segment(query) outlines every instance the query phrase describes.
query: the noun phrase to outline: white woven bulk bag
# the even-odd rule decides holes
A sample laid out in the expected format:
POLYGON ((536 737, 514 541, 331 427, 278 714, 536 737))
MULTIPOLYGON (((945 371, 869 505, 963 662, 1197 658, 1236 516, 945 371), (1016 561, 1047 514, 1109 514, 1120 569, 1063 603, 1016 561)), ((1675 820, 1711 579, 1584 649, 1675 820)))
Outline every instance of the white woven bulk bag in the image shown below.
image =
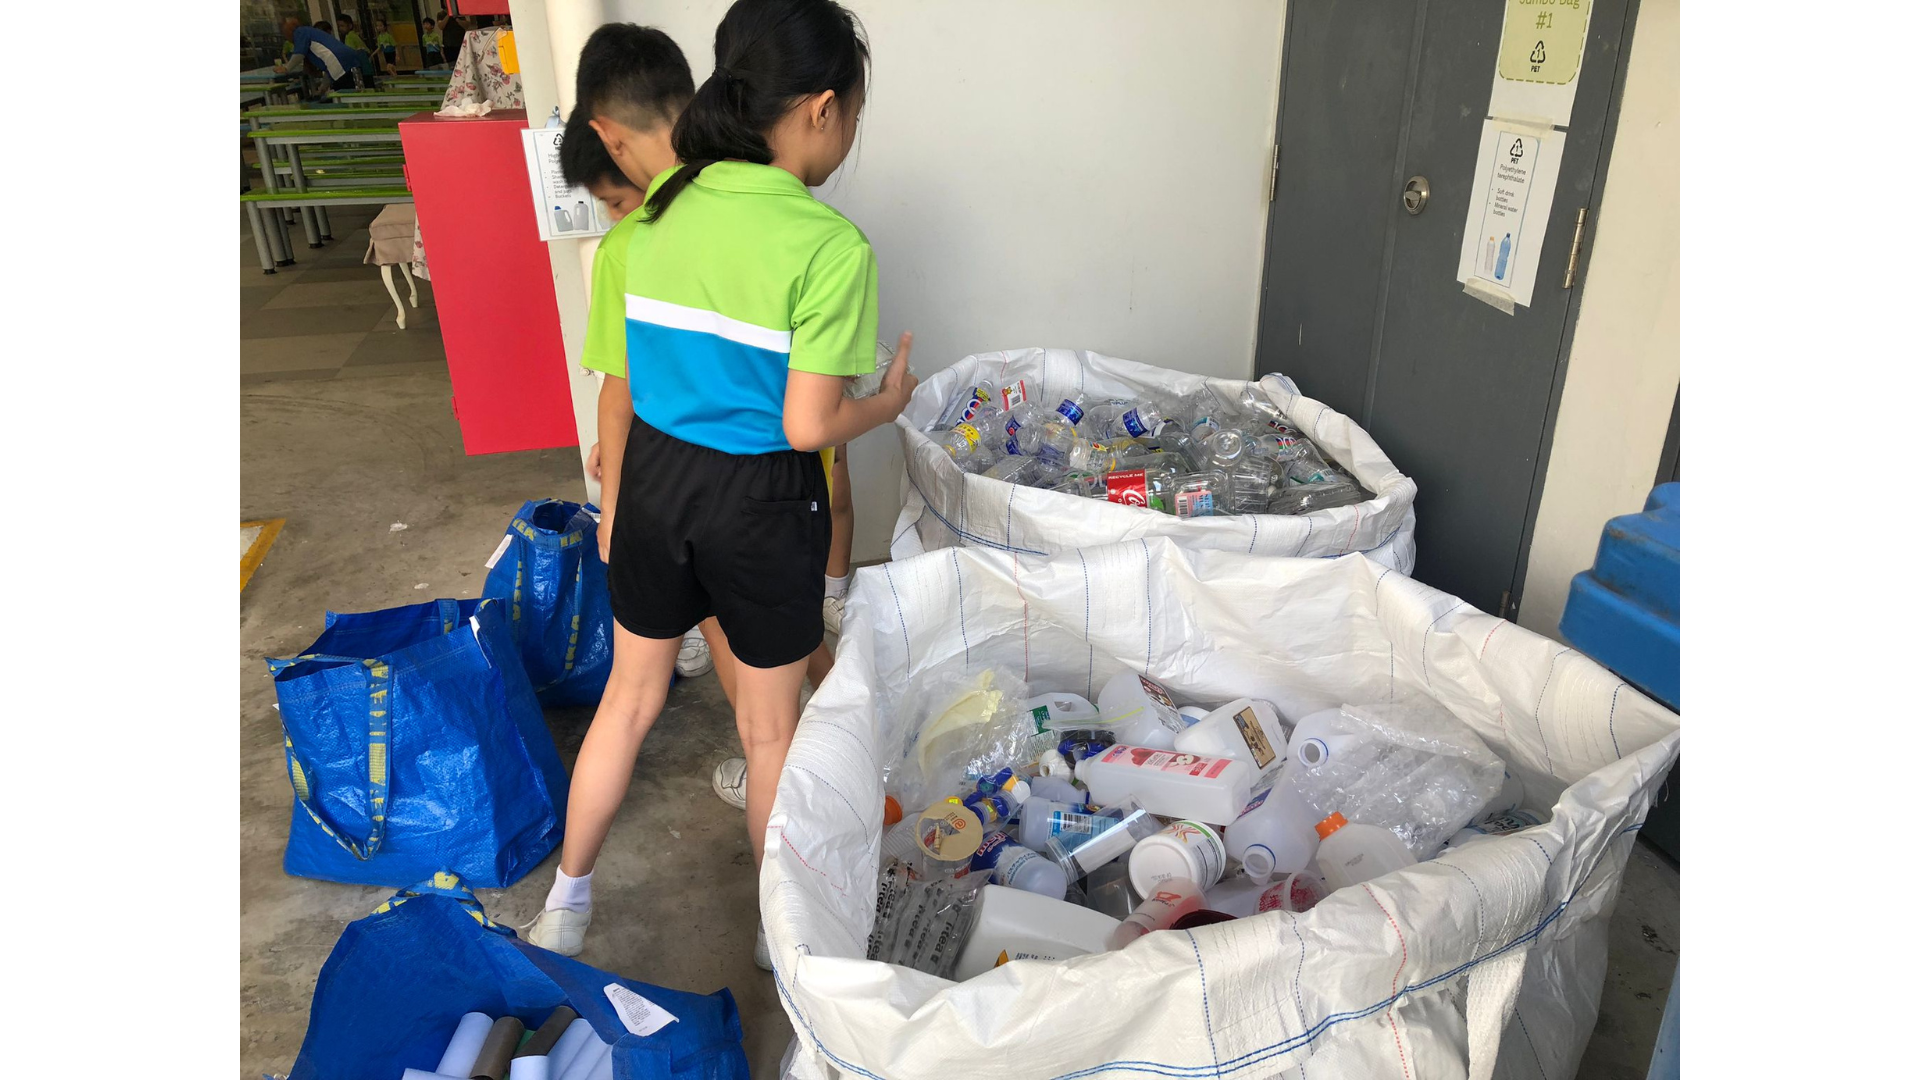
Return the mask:
POLYGON ((1606 927, 1630 847, 1653 792, 1679 752, 1678 717, 1580 654, 1362 558, 1294 559, 1190 549, 1153 537, 1044 559, 982 548, 953 548, 858 572, 834 671, 808 705, 789 754, 769 825, 760 901, 782 999, 797 1033, 791 1076, 948 1080, 959 1075, 1076 1080, 1083 1077, 1572 1077, 1594 1023, 1606 959, 1606 927), (1125 949, 1056 963, 1015 961, 962 984, 863 959, 874 910, 882 804, 881 769, 903 691, 929 669, 987 664, 1019 674, 1035 689, 1092 693, 1123 666, 1146 672, 1184 700, 1267 697, 1293 718, 1344 702, 1434 701, 1471 726, 1526 784, 1528 808, 1552 813, 1545 825, 1475 843, 1333 895, 1304 915, 1276 912, 1188 931, 1154 933, 1125 949))
POLYGON ((1189 546, 1269 555, 1324 557, 1358 551, 1405 574, 1413 571, 1415 485, 1352 419, 1305 395, 1285 376, 1269 375, 1256 384, 1183 373, 1086 351, 1032 348, 968 356, 922 382, 896 423, 903 451, 902 510, 894 528, 891 553, 895 560, 950 546, 980 546, 1033 554, 1052 554, 1145 536, 1170 536, 1189 546), (1052 406, 1068 395, 1083 403, 1108 396, 1144 396, 1168 403, 1206 387, 1230 404, 1253 385, 1334 462, 1349 470, 1376 497, 1363 503, 1297 515, 1239 515, 1187 519, 966 474, 923 430, 940 419, 947 403, 983 379, 999 387, 1023 379, 1032 398, 1052 406))

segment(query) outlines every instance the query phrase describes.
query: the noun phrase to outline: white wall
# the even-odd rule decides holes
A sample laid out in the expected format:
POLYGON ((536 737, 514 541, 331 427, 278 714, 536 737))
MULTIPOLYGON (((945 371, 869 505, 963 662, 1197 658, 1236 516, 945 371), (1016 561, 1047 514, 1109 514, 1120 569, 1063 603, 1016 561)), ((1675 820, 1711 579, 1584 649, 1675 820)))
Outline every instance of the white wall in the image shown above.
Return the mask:
POLYGON ((1530 553, 1519 622, 1534 631, 1555 636, 1573 574, 1590 567, 1606 520, 1641 509, 1658 466, 1679 381, 1679 0, 1642 0, 1631 46, 1616 138, 1597 218, 1592 221, 1594 243, 1585 266, 1586 280, 1530 553))
MULTIPOLYGON (((1076 347, 1201 373, 1250 377, 1267 208, 1266 184, 1277 97, 1282 0, 1219 0, 1204 4, 1168 4, 1154 0, 931 0, 911 4, 848 0, 867 28, 873 55, 873 79, 858 144, 846 168, 817 193, 863 228, 879 256, 882 338, 915 331, 914 369, 924 377, 969 353, 1022 346, 1076 347)), ((857 514, 855 560, 883 559, 900 500, 897 438, 889 427, 857 441, 850 454, 857 514)), ((609 0, 606 17, 658 26, 680 43, 699 81, 712 70, 712 36, 728 0, 671 3, 609 0)))

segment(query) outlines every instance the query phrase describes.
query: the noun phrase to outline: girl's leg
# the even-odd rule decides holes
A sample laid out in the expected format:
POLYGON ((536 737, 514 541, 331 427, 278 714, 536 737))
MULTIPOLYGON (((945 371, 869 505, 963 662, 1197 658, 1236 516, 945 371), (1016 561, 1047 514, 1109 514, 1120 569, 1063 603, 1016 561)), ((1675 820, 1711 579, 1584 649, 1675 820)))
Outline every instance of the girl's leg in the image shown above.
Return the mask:
POLYGON ((720 682, 729 705, 737 705, 738 699, 735 671, 738 663, 732 654, 726 637, 716 618, 708 617, 698 627, 708 642, 713 662, 714 673, 720 682))
POLYGON ((640 745, 663 707, 681 638, 661 639, 643 638, 614 623, 614 660, 605 692, 574 765, 560 869, 571 878, 591 873, 617 810, 626 795, 640 745))
POLYGON ((851 552, 853 541, 854 507, 847 461, 847 445, 841 444, 835 450, 830 489, 830 504, 832 531, 826 573, 830 579, 844 579, 851 573, 851 552))
POLYGON ((742 663, 736 666, 736 717, 738 733, 746 753, 746 815, 750 842, 757 867, 762 859, 766 828, 780 773, 799 718, 799 693, 807 661, 799 661, 776 668, 756 668, 742 663))

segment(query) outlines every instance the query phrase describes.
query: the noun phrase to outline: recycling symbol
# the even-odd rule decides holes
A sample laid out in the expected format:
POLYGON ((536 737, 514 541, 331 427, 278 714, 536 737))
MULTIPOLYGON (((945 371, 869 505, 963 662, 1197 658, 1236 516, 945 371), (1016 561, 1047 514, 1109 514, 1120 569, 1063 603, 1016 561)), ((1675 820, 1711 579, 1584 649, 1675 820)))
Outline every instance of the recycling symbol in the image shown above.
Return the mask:
POLYGON ((1511 161, 1517 164, 1524 155, 1524 142, 1521 138, 1516 138, 1509 151, 1511 161))
POLYGON ((1538 40, 1529 57, 1531 63, 1537 65, 1543 64, 1547 60, 1544 40, 1538 40))

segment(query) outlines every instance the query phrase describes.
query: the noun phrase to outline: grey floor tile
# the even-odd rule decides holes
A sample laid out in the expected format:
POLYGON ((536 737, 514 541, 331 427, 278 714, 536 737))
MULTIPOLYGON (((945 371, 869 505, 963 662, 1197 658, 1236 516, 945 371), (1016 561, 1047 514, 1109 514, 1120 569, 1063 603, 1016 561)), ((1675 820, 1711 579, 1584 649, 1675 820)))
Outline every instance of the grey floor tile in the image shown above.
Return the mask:
POLYGON ((274 274, 263 273, 256 260, 250 256, 240 271, 240 284, 244 292, 262 291, 271 293, 303 279, 307 271, 297 263, 293 266, 277 268, 274 274))
POLYGON ((420 377, 446 373, 445 361, 414 362, 349 364, 341 368, 334 377, 341 380, 367 378, 406 376, 420 377))
POLYGON ((240 335, 242 339, 266 338, 370 331, 379 325, 383 317, 390 320, 394 312, 391 303, 382 296, 381 303, 327 308, 285 308, 242 314, 240 335))
MULTIPOLYGON (((439 335, 439 323, 437 312, 423 294, 421 306, 417 308, 407 308, 407 324, 404 333, 411 334, 418 332, 424 332, 438 339, 439 335)), ((385 316, 376 326, 377 331, 404 332, 399 329, 394 307, 390 303, 385 316)), ((406 303, 406 294, 402 290, 401 301, 406 303)))
POLYGON ((336 368, 321 368, 308 370, 273 372, 263 372, 251 374, 241 374, 240 386, 255 386, 278 382, 323 380, 333 378, 340 369, 336 368))
POLYGON ((366 268, 359 280, 343 281, 315 281, 307 279, 291 284, 264 306, 268 310, 292 308, 329 308, 392 302, 385 288, 372 268, 366 268))
POLYGON ((328 368, 337 369, 345 364, 367 334, 363 333, 335 333, 251 339, 242 343, 240 369, 243 374, 287 372, 328 368))
POLYGON ((444 345, 435 326, 419 327, 412 321, 411 312, 407 330, 388 329, 367 333, 344 361, 344 366, 381 365, 430 361, 445 367, 444 345))
POLYGON ((357 264, 352 266, 339 266, 315 267, 304 272, 303 280, 309 282, 352 282, 371 281, 378 282, 380 278, 378 265, 357 264))

